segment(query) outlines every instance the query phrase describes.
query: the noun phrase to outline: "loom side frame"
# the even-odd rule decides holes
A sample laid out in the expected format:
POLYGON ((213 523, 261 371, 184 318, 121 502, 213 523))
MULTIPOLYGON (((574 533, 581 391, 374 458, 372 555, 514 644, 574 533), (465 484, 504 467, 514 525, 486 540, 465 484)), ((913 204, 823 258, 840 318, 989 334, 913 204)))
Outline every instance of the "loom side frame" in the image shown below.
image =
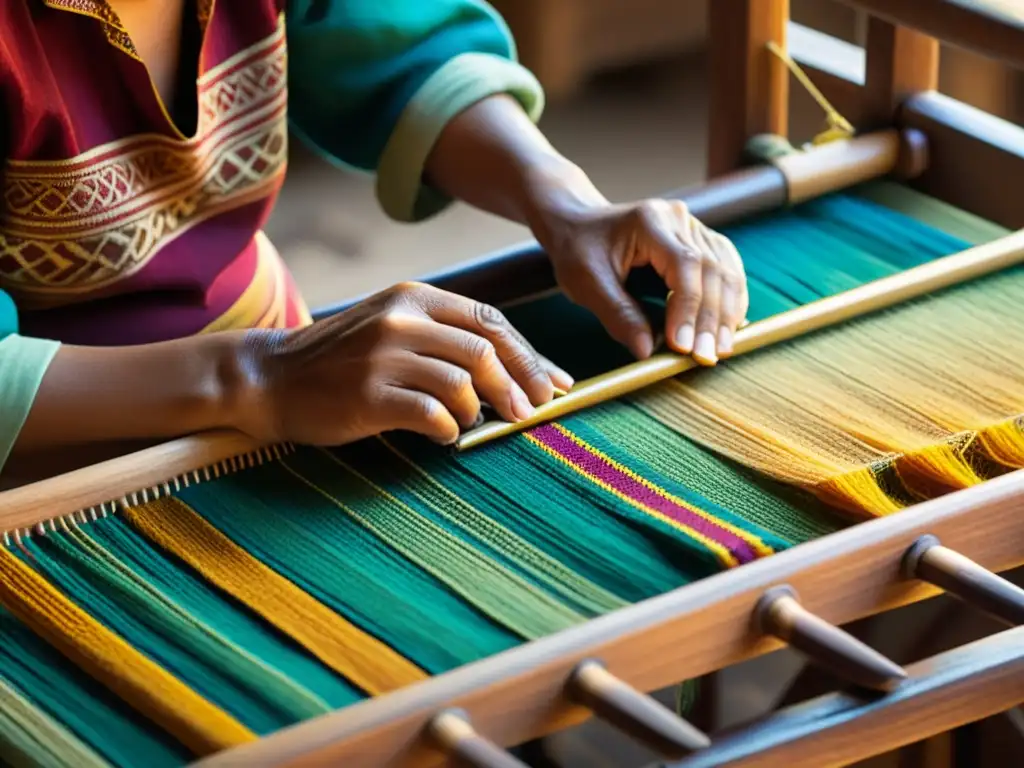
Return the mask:
MULTIPOLYGON (((869 29, 869 47, 863 50, 823 33, 789 22, 787 28, 790 54, 833 105, 858 128, 877 129, 880 111, 886 105, 892 106, 889 121, 899 127, 919 130, 928 138, 929 156, 926 171, 909 183, 918 190, 1008 228, 1024 229, 1024 207, 1019 191, 1010 187, 1012 180, 1024 178, 1024 128, 934 91, 933 72, 913 72, 902 75, 911 87, 902 89, 894 85, 895 68, 878 65, 890 64, 895 56, 891 38, 876 32, 877 24, 869 29), (875 72, 875 81, 868 83, 868 72, 875 72), (877 74, 880 70, 888 74, 888 79, 877 74)), ((917 33, 908 35, 909 45, 924 46, 917 33)), ((734 157, 731 165, 722 165, 725 170, 736 166, 739 160, 734 157)))

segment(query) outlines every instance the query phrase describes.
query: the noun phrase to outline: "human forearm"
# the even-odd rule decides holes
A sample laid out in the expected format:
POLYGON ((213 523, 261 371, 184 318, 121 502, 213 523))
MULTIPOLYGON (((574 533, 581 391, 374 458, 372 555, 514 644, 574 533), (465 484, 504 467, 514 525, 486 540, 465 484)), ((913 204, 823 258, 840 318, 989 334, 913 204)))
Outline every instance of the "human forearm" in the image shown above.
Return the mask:
POLYGON ((163 439, 212 429, 238 426, 246 385, 244 373, 243 335, 229 332, 141 346, 102 348, 62 346, 48 367, 24 425, 14 445, 13 457, 68 446, 127 440, 163 439))
POLYGON ((426 170, 428 181, 443 192, 480 209, 529 226, 536 232, 544 230, 544 220, 553 213, 566 217, 607 202, 581 169, 559 153, 527 116, 517 101, 507 96, 499 95, 485 99, 453 118, 442 132, 427 161, 426 170))

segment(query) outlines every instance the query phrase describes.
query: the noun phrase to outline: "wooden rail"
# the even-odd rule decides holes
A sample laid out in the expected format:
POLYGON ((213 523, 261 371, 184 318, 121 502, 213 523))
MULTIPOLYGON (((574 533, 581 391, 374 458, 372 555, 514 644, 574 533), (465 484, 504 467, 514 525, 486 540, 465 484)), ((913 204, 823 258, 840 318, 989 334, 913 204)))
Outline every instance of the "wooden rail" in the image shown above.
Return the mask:
POLYGON ((846 4, 861 9, 874 17, 898 26, 909 28, 946 42, 1024 69, 1024 5, 1013 0, 840 0, 846 4))

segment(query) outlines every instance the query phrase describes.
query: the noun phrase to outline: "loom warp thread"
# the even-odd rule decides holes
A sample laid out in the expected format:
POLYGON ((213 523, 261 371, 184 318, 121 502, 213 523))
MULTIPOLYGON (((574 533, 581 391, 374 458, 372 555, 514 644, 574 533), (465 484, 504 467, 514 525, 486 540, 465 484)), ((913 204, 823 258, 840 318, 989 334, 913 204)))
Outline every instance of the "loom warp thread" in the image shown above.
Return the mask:
MULTIPOLYGON (((290 722, 403 686, 848 525, 853 516, 888 514, 908 504, 1024 465, 1017 367, 1024 327, 1008 316, 1018 303, 1020 275, 1009 273, 867 321, 858 322, 580 413, 548 427, 453 457, 405 434, 335 450, 269 453, 189 476, 197 482, 129 496, 124 515, 81 516, 77 526, 50 525, 44 538, 12 536, 0 555, 0 743, 32 765, 109 763, 170 768, 290 722)), ((998 227, 892 184, 875 184, 729 227, 748 268, 753 321, 1002 235, 998 227)), ((510 307, 508 317, 540 350, 580 378, 629 361, 628 353, 609 339, 595 318, 556 294, 510 307)), ((640 277, 630 285, 656 324, 664 319, 663 284, 640 277)))

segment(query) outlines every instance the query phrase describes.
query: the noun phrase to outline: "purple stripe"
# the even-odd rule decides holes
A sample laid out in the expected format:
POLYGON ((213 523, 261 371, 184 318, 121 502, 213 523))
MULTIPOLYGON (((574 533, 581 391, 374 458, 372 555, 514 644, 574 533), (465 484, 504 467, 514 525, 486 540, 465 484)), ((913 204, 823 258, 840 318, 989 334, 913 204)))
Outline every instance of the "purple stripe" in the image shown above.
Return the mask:
POLYGON ((582 471, 608 485, 624 495, 726 547, 740 563, 750 562, 757 557, 751 545, 731 532, 716 525, 685 507, 658 493, 617 468, 604 459, 573 440, 554 426, 547 424, 530 431, 529 435, 560 455, 582 471))

